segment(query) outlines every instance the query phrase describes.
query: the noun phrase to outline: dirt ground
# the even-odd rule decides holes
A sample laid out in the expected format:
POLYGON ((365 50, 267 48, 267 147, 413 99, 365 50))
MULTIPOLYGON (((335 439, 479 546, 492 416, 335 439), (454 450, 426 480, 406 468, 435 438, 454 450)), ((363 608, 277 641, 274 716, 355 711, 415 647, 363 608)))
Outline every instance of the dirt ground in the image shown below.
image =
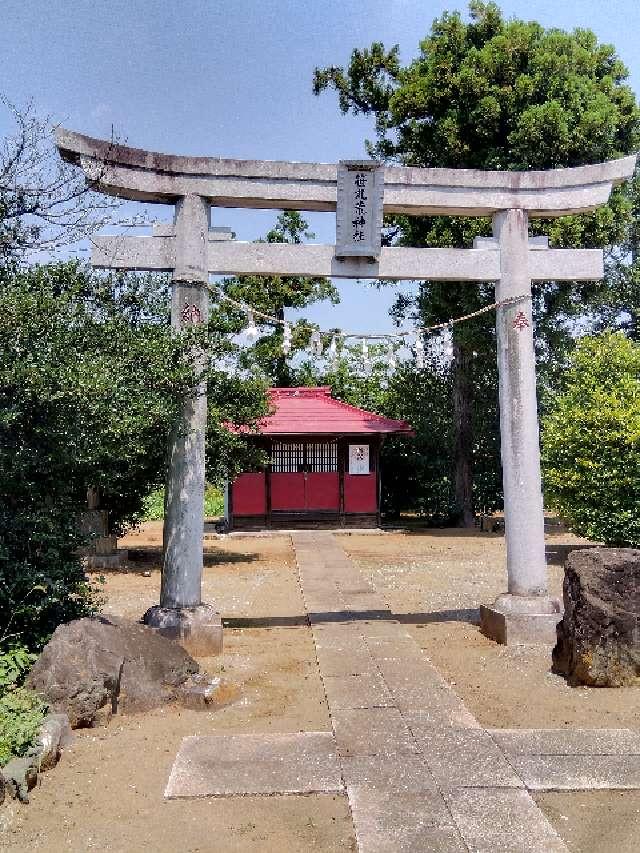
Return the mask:
MULTIPOLYGON (((55 770, 43 775, 29 806, 11 805, 0 812, 0 850, 83 851, 97 849, 127 853, 148 847, 163 851, 347 851, 356 850, 347 798, 339 795, 244 797, 163 801, 162 793, 183 736, 227 732, 330 730, 328 714, 297 579, 290 539, 279 537, 206 539, 203 599, 216 602, 226 620, 225 651, 221 658, 201 659, 202 667, 224 679, 216 709, 200 712, 168 708, 142 716, 115 717, 107 728, 81 731, 55 770)), ((411 534, 340 535, 340 543, 385 596, 395 612, 483 725, 494 727, 640 727, 640 694, 633 690, 570 688, 550 671, 549 651, 500 647, 479 635, 477 604, 490 601, 506 588, 503 538, 475 531, 431 531, 411 534)), ((640 791, 538 794, 535 799, 573 853, 636 853, 640 848, 640 791)), ((159 597, 161 525, 150 523, 120 542, 134 558, 130 572, 106 574, 104 610, 137 619, 159 597)), ((584 544, 566 534, 548 537, 551 591, 560 595, 563 559, 570 548, 584 544)))
MULTIPOLYGON (((356 850, 347 796, 327 795, 225 798, 163 801, 163 791, 183 736, 217 733, 323 731, 331 729, 309 627, 298 624, 304 611, 289 539, 231 539, 206 547, 203 599, 216 602, 226 618, 268 616, 292 626, 261 628, 230 627, 225 631, 223 656, 199 660, 204 669, 223 678, 219 706, 210 713, 168 708, 144 715, 114 718, 107 728, 78 731, 76 740, 53 771, 43 775, 28 807, 14 804, 0 811, 0 850, 66 852, 79 853, 92 849, 122 853, 183 851, 187 853, 218 851, 266 851, 270 853, 356 850)), ((120 543, 147 549, 135 572, 106 574, 106 611, 137 619, 159 597, 159 560, 160 527, 151 523, 144 532, 120 543)))

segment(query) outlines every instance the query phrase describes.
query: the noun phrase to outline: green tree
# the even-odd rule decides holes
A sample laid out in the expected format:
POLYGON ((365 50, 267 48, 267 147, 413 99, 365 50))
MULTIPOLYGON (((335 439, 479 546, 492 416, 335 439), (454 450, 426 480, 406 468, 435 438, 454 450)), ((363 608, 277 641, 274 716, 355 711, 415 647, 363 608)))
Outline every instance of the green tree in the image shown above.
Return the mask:
POLYGON ((208 346, 212 366, 208 374, 210 441, 208 449, 211 476, 222 477, 226 469, 238 466, 244 446, 223 427, 228 422, 251 425, 265 410, 263 383, 228 367, 235 355, 225 324, 173 334, 168 321, 167 281, 159 278, 132 276, 96 276, 74 262, 33 268, 16 274, 7 273, 0 281, 0 473, 0 640, 40 646, 59 623, 88 611, 93 603, 76 549, 81 543, 77 516, 86 506, 87 486, 99 487, 115 533, 142 514, 145 496, 165 479, 167 439, 185 395, 197 381, 185 357, 195 344, 208 346))
MULTIPOLYGON (((339 302, 338 292, 328 278, 320 277, 243 276, 224 279, 220 287, 231 298, 283 321, 286 309, 301 309, 319 301, 329 299, 334 305, 339 302)), ((283 337, 283 328, 279 326, 263 330, 255 343, 252 355, 258 362, 273 385, 283 387, 291 385, 293 381, 292 370, 282 349, 283 337)), ((308 224, 298 211, 283 211, 277 218, 275 226, 267 234, 264 242, 299 244, 306 239, 313 239, 315 235, 307 230, 308 224)), ((310 325, 302 319, 291 328, 292 353, 304 347, 309 343, 310 325)), ((235 319, 237 331, 242 329, 246 322, 246 316, 222 303, 221 310, 235 319)), ((260 325, 260 319, 256 317, 256 323, 260 325)))
POLYGON ((543 421, 543 468, 546 500, 571 521, 575 532, 590 539, 604 541, 607 545, 640 547, 640 344, 632 342, 621 333, 609 333, 596 337, 582 338, 572 356, 570 366, 564 378, 563 390, 549 401, 548 412, 543 421))
MULTIPOLYGON (((638 143, 639 114, 633 92, 626 83, 628 73, 612 46, 599 44, 591 30, 567 32, 516 19, 506 20, 496 4, 475 1, 470 3, 470 21, 464 21, 459 13, 445 13, 433 23, 430 34, 420 42, 418 58, 403 67, 397 46, 387 50, 381 42, 352 52, 349 66, 315 69, 314 93, 334 88, 342 111, 375 115, 377 140, 367 144, 371 156, 409 166, 523 170, 574 166, 607 159, 631 152, 638 143)), ((463 524, 473 523, 474 496, 473 421, 474 398, 481 388, 473 378, 474 371, 482 384, 490 374, 489 361, 495 359, 494 327, 488 318, 453 327, 454 468, 457 513, 463 524), (473 370, 473 352, 477 353, 475 364, 484 363, 484 369, 473 370)), ((540 358, 552 373, 570 344, 572 319, 596 320, 605 312, 611 318, 608 299, 612 290, 601 284, 582 284, 574 289, 552 282, 538 286, 534 295, 540 358)), ((572 217, 534 226, 533 233, 548 233, 555 246, 612 246, 625 241, 633 211, 627 192, 618 190, 608 206, 591 215, 572 217)), ((417 299, 402 298, 396 310, 411 312, 425 325, 463 315, 494 301, 493 287, 423 281, 417 299)), ((481 219, 396 217, 389 221, 396 243, 411 246, 471 247, 475 235, 491 233, 490 221, 481 219)), ((632 274, 626 292, 616 291, 615 316, 619 317, 623 308, 634 310, 638 303, 637 277, 632 274)))

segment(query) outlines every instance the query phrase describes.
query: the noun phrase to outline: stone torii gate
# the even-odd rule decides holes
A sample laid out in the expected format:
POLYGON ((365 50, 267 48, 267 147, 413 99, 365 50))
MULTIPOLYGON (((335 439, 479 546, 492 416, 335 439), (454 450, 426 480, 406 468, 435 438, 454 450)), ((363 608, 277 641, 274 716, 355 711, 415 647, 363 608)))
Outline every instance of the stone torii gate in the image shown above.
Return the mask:
MULTIPOLYGON (((550 218, 591 211, 606 202, 613 187, 632 177, 636 156, 583 167, 537 172, 518 172, 387 167, 372 161, 345 161, 335 164, 240 160, 166 155, 119 145, 60 129, 57 134, 57 148, 65 159, 80 166, 98 191, 123 198, 175 206, 174 225, 155 228, 152 236, 100 237, 95 240, 91 263, 98 267, 172 272, 172 324, 177 330, 186 323, 207 320, 209 274, 319 276, 404 280, 496 281, 496 302, 514 299, 496 310, 501 440, 504 486, 508 589, 491 607, 482 607, 482 631, 500 642, 553 642, 561 604, 548 596, 545 555, 531 297, 532 280, 595 280, 604 276, 602 250, 556 250, 528 235, 528 218, 550 218), (296 245, 235 242, 223 229, 210 229, 210 207, 337 211, 337 245, 296 245), (478 238, 472 249, 379 247, 382 212, 410 215, 492 216, 494 238, 478 238)), ((220 615, 201 601, 206 395, 203 388, 185 402, 183 422, 172 438, 167 486, 161 604, 146 613, 145 621, 178 638, 192 651, 212 653, 222 646, 220 615)))

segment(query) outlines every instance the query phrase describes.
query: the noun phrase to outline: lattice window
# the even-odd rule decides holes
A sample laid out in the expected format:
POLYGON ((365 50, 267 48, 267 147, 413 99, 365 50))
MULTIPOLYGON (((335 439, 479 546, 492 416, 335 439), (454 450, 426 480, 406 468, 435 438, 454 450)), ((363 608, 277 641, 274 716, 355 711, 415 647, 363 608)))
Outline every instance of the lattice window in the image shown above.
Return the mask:
POLYGON ((304 444, 300 443, 280 442, 275 442, 272 444, 271 457, 271 471, 277 473, 290 473, 304 471, 304 444))
POLYGON ((334 472, 338 470, 337 459, 337 442, 273 442, 271 452, 271 471, 275 473, 320 472, 334 472))
POLYGON ((306 470, 312 472, 333 472, 337 471, 337 442, 311 442, 306 445, 307 456, 306 457, 306 470))

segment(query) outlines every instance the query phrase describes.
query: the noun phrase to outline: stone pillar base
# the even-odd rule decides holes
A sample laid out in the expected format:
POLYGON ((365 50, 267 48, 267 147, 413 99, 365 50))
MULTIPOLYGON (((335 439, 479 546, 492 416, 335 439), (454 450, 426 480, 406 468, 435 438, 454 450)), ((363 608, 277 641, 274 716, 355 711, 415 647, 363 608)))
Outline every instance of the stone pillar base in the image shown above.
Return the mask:
POLYGON ((204 604, 195 607, 187 608, 164 608, 158 605, 152 607, 144 614, 142 622, 155 629, 162 635, 175 641, 194 657, 206 657, 221 654, 223 643, 223 632, 221 616, 212 606, 204 604))
POLYGON ((505 594, 498 597, 491 607, 481 605, 480 611, 481 623, 481 633, 500 644, 511 645, 521 644, 554 645, 557 641, 556 626, 562 618, 563 612, 560 600, 546 596, 527 597, 505 594))

